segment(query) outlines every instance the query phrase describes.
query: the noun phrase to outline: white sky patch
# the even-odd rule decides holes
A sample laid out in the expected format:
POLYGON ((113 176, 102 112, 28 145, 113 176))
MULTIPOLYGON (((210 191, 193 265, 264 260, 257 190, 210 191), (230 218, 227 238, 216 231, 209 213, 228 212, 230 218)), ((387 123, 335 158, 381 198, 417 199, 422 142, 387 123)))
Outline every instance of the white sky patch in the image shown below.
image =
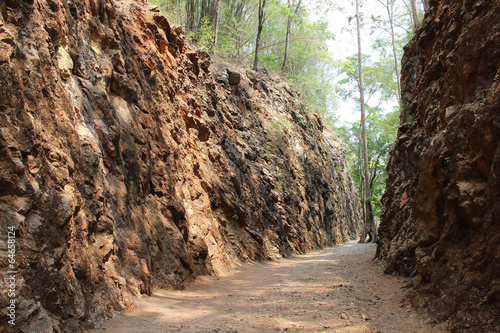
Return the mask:
MULTIPOLYGON (((330 10, 325 14, 320 15, 311 13, 311 20, 317 20, 322 19, 328 22, 330 31, 334 33, 336 39, 328 41, 328 46, 330 51, 336 59, 343 60, 348 57, 357 55, 357 37, 356 30, 355 9, 355 5, 344 1, 342 4, 345 7, 343 12, 336 10, 330 10), (351 22, 349 22, 349 17, 352 17, 351 22)), ((371 47, 372 43, 379 34, 370 34, 371 15, 386 17, 387 13, 383 7, 376 1, 368 1, 360 9, 361 14, 364 18, 364 21, 367 25, 361 27, 361 45, 363 54, 369 54, 375 62, 379 59, 378 54, 371 47)), ((347 101, 339 100, 338 107, 335 112, 339 117, 340 125, 355 121, 360 119, 360 114, 359 107, 354 100, 347 101)), ((396 103, 387 103, 384 108, 388 111, 392 111, 396 103)), ((317 0, 312 0, 313 3, 317 0)))

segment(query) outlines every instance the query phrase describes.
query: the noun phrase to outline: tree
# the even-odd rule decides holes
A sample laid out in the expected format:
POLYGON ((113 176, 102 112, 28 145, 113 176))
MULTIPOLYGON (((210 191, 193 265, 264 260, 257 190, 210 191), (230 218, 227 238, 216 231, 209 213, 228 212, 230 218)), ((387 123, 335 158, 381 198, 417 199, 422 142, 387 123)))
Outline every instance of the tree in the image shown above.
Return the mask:
MULTIPOLYGON (((371 55, 362 54, 363 86, 365 105, 372 109, 377 108, 380 103, 387 102, 396 101, 397 95, 397 84, 395 80, 392 61, 389 57, 385 57, 377 61, 373 61, 371 55)), ((355 100, 359 105, 359 88, 358 55, 349 57, 344 61, 336 61, 335 65, 337 76, 341 78, 336 82, 337 93, 345 100, 355 100)))
POLYGON ((221 2, 220 15, 220 31, 218 35, 217 51, 218 55, 224 58, 239 62, 249 54, 254 51, 254 43, 256 35, 255 30, 257 21, 258 7, 256 0, 233 0, 221 2))
MULTIPOLYGON (((380 199, 385 189, 386 178, 387 176, 386 169, 389 159, 389 153, 395 140, 399 121, 399 112, 397 110, 384 114, 380 108, 368 108, 367 125, 368 151, 370 170, 370 199, 373 209, 373 216, 379 218, 382 206, 380 199)), ((346 158, 349 171, 353 180, 362 193, 363 164, 362 155, 361 147, 360 128, 360 120, 354 122, 337 129, 346 150, 346 158)))
POLYGON ((291 30, 292 22, 294 17, 298 14, 302 0, 298 1, 292 14, 291 8, 292 10, 292 4, 291 0, 288 0, 288 5, 289 13, 287 23, 285 51, 282 68, 281 67, 281 72, 283 75, 286 70, 288 62, 290 46, 291 40, 290 42, 291 30))
POLYGON ((186 11, 186 31, 193 31, 195 28, 195 24, 197 21, 197 10, 196 12, 197 5, 197 1, 195 0, 187 0, 185 5, 186 11))
POLYGON ((307 14, 316 8, 312 3, 301 0, 291 0, 287 3, 282 0, 204 0, 149 0, 159 5, 162 12, 172 23, 185 25, 188 38, 200 47, 205 46, 220 58, 231 62, 244 63, 247 59, 251 59, 253 69, 257 57, 257 66, 266 68, 277 73, 281 73, 293 83, 301 92, 301 96, 311 110, 319 111, 329 123, 333 123, 335 116, 333 111, 336 101, 333 72, 333 58, 328 49, 327 41, 333 38, 325 21, 312 22, 307 14), (295 36, 294 31, 300 31, 300 35, 295 36))
POLYGON ((363 183, 364 187, 363 196, 365 224, 364 230, 360 242, 364 243, 367 236, 369 236, 369 241, 376 242, 376 231, 372 213, 371 204, 369 200, 370 194, 369 169, 368 160, 368 147, 366 131, 365 110, 363 79, 362 61, 361 36, 359 4, 359 0, 355 0, 356 8, 356 19, 357 35, 358 57, 358 84, 360 99, 361 123, 361 133, 363 144, 364 175, 363 183))
POLYGON ((213 50, 213 43, 212 28, 210 24, 210 21, 208 17, 203 17, 200 23, 200 27, 197 33, 197 36, 198 44, 205 48, 208 52, 212 52, 213 50))
MULTIPOLYGON (((394 10, 395 0, 377 0, 386 10, 388 18, 389 27, 388 29, 381 25, 378 25, 378 27, 387 32, 388 32, 391 38, 391 49, 393 57, 394 65, 394 71, 396 79, 397 85, 397 89, 398 103, 401 109, 401 91, 399 69, 399 65, 396 47, 396 35, 394 25, 394 10)), ((377 24, 377 19, 372 15, 372 20, 377 24)))
POLYGON ((255 53, 254 58, 253 69, 257 71, 258 70, 259 50, 261 36, 263 27, 265 20, 265 16, 264 9, 266 4, 266 0, 259 0, 258 21, 258 26, 256 39, 255 46, 255 53))
POLYGON ((411 10, 413 25, 413 31, 415 31, 419 28, 421 23, 420 22, 417 6, 416 0, 410 0, 411 10))
MULTIPOLYGON (((390 149, 395 139, 399 121, 399 112, 398 108, 389 113, 383 107, 382 101, 394 101, 396 96, 396 85, 392 69, 393 64, 390 58, 374 62, 369 55, 361 55, 362 62, 364 102, 367 115, 365 120, 367 124, 366 129, 368 148, 368 156, 369 174, 367 178, 364 172, 363 143, 361 127, 361 122, 357 121, 337 129, 346 150, 346 157, 350 173, 362 196, 365 197, 363 180, 368 178, 370 186, 370 192, 367 197, 373 210, 373 215, 379 218, 381 207, 380 199, 385 188, 386 173, 385 168, 388 162, 390 149)), ((343 76, 337 83, 337 92, 343 99, 348 100, 355 99, 359 104, 359 76, 357 63, 358 57, 353 56, 337 63, 338 72, 337 76, 343 76)))
POLYGON ((219 20, 220 10, 220 0, 216 0, 216 9, 214 33, 213 50, 214 55, 215 53, 217 48, 218 38, 219 24, 220 18, 219 20))
POLYGON ((424 0, 423 5, 424 3, 424 11, 426 11, 430 9, 430 7, 429 0, 424 0))

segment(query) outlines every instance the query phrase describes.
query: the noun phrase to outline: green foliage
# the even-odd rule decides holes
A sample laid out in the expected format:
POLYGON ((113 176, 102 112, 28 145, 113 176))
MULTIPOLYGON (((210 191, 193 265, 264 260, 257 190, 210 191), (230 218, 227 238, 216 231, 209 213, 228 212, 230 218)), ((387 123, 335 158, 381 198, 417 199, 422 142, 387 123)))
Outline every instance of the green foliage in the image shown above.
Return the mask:
MULTIPOLYGON (((389 152, 392 147, 395 140, 399 121, 399 111, 395 111, 385 114, 379 111, 372 111, 367 117, 367 128, 368 150, 370 171, 371 193, 370 201, 371 199, 375 217, 379 217, 382 206, 380 199, 385 189, 386 175, 386 169, 389 159, 389 152)), ((348 125, 339 128, 338 132, 342 139, 346 152, 347 165, 352 178, 359 189, 361 188, 362 176, 362 160, 360 157, 360 144, 359 140, 360 122, 356 121, 348 125)))
POLYGON ((217 50, 216 51, 219 56, 231 61, 242 62, 245 56, 252 52, 254 46, 257 21, 257 13, 256 9, 257 1, 252 0, 250 1, 221 1, 220 17, 220 21, 217 50))
MULTIPOLYGON (((305 17, 307 13, 302 10, 294 19, 292 29, 290 51, 287 68, 285 75, 302 93, 301 98, 307 105, 309 109, 319 112, 329 123, 333 123, 335 119, 333 112, 336 106, 335 84, 333 68, 334 62, 333 56, 328 49, 327 42, 333 39, 333 35, 328 30, 328 22, 312 22, 305 17)), ((264 42, 262 46, 261 64, 279 73, 282 65, 285 43, 287 17, 275 12, 270 14, 268 25, 262 34, 264 42)))
POLYGON ((291 194, 287 187, 286 186, 282 186, 282 191, 284 195, 285 193, 285 196, 289 196, 291 194))
MULTIPOLYGON (((369 164, 370 199, 375 216, 379 217, 382 205, 380 199, 385 189, 386 176, 386 169, 389 159, 389 152, 395 139, 399 122, 398 75, 403 46, 413 36, 411 18, 406 7, 401 2, 394 0, 377 0, 383 9, 382 13, 388 13, 380 16, 371 16, 371 21, 369 26, 370 32, 373 36, 370 55, 362 54, 363 79, 365 108, 368 114, 366 121, 369 164), (390 113, 391 103, 394 110, 390 113)), ((360 122, 356 121, 342 127, 338 130, 346 149, 347 164, 352 177, 358 187, 360 193, 362 193, 363 161, 360 138, 360 122)), ((354 100, 359 108, 358 56, 352 56, 337 62, 336 66, 338 75, 337 86, 337 93, 344 100, 354 100)), ((362 25, 366 28, 368 24, 366 18, 362 25)))
POLYGON ((280 124, 276 123, 273 123, 271 126, 271 128, 275 130, 276 131, 280 131, 281 129, 281 128, 280 124))
POLYGON ((297 122, 301 127, 306 128, 307 126, 303 119, 301 118, 299 118, 297 122))
POLYGON ((334 167, 337 172, 340 173, 344 172, 344 165, 342 164, 337 164, 339 165, 335 165, 335 167, 334 167))
POLYGON ((159 5, 160 13, 166 17, 172 25, 185 25, 186 10, 185 9, 185 1, 171 0, 150 0, 150 4, 159 5))
POLYGON ((417 123, 414 117, 412 116, 414 115, 408 115, 405 120, 408 125, 411 126, 415 125, 417 123))
MULTIPOLYGON (((357 56, 349 57, 341 61, 335 60, 327 45, 334 39, 326 21, 312 22, 310 12, 326 11, 339 5, 329 1, 301 2, 301 7, 298 0, 268 0, 264 11, 265 20, 260 43, 259 66, 280 74, 284 60, 288 22, 291 17, 289 54, 286 70, 282 73, 301 93, 300 97, 307 105, 308 109, 320 112, 326 125, 337 125, 337 117, 334 112, 340 99, 359 102, 357 56)), ((398 124, 398 110, 388 113, 388 105, 392 107, 397 104, 397 71, 402 55, 402 47, 413 35, 408 7, 400 0, 382 0, 378 2, 392 13, 387 16, 383 10, 380 16, 368 16, 362 11, 361 15, 362 23, 372 34, 372 56, 362 55, 364 79, 365 106, 368 113, 367 124, 371 177, 373 181, 371 194, 375 215, 380 213, 380 198, 385 186, 385 167, 388 162, 388 153, 394 140, 398 124)), ((219 19, 216 50, 212 50, 213 46, 215 20, 217 12, 216 0, 150 0, 159 5, 162 12, 172 23, 182 25, 189 37, 224 60, 248 67, 254 56, 258 19, 258 0, 220 0, 219 19)), ((359 122, 346 125, 338 130, 347 149, 348 168, 358 186, 361 182, 361 168, 359 146, 359 122)), ((275 149, 284 150, 283 132, 292 125, 286 118, 270 126, 269 136, 275 149)), ((274 156, 270 145, 265 145, 261 157, 269 158, 274 156)), ((296 125, 306 128, 311 125, 299 117, 296 125)), ((410 125, 416 122, 410 116, 407 120, 410 125)), ((302 157, 306 174, 308 168, 302 157)), ((227 144, 235 144, 229 138, 227 144)), ((341 172, 341 166, 337 166, 337 171, 341 172)))
POLYGON ((198 30, 197 37, 198 45, 205 48, 209 53, 212 51, 213 43, 212 26, 211 28, 210 19, 207 17, 203 17, 200 23, 200 29, 198 30))
POLYGON ((271 153, 272 149, 273 148, 269 145, 268 144, 264 145, 264 147, 265 153, 261 155, 261 158, 266 158, 275 157, 275 155, 271 153))
MULTIPOLYGON (((363 78, 366 108, 370 108, 370 103, 377 98, 377 103, 391 101, 397 94, 397 85, 393 70, 393 64, 390 58, 386 58, 378 61, 373 61, 370 55, 362 55, 363 78)), ((352 56, 342 61, 337 61, 336 65, 338 74, 341 78, 338 82, 337 88, 337 92, 342 99, 347 100, 355 100, 359 103, 358 77, 357 56, 352 56)))
MULTIPOLYGON (((302 6, 297 8, 298 0, 291 0, 289 7, 286 1, 268 0, 265 9, 265 22, 261 41, 259 67, 263 67, 277 73, 281 71, 285 52, 287 24, 289 16, 293 18, 291 29, 289 58, 285 75, 301 93, 301 97, 310 109, 318 112, 323 116, 327 124, 332 124, 337 120, 333 111, 336 107, 337 101, 333 67, 334 63, 332 54, 328 50, 327 42, 333 39, 333 35, 328 31, 328 25, 326 21, 313 22, 308 18, 310 10, 316 9, 314 4, 302 1, 302 6)), ((213 50, 213 29, 216 13, 216 0, 149 0, 154 4, 159 5, 162 13, 172 22, 184 26, 189 39, 196 41, 200 47, 204 47, 226 61, 240 63, 251 60, 254 55, 258 16, 258 0, 221 0, 219 11, 219 27, 217 39, 217 50, 213 50)))
POLYGON ((281 116, 280 119, 283 124, 289 129, 291 128, 291 126, 286 117, 287 116, 281 116))

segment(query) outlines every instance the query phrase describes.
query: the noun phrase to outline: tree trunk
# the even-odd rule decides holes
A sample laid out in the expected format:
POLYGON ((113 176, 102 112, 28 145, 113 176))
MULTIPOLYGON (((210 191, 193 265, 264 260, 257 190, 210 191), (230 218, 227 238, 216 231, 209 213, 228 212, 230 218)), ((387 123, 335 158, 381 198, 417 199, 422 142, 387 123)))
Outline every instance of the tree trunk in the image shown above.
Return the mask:
POLYGON ((195 11, 194 6, 194 0, 188 0, 186 3, 186 33, 193 30, 195 18, 194 17, 195 13, 193 12, 195 11))
POLYGON ((214 35, 213 48, 213 53, 215 56, 217 47, 218 39, 219 22, 220 8, 220 0, 216 0, 215 19, 214 35))
MULTIPOLYGON (((373 218, 371 213, 371 204, 369 200, 370 194, 368 155, 368 151, 365 116, 364 93, 362 63, 361 40, 359 5, 359 0, 356 0, 356 13, 357 33, 358 55, 358 72, 359 76, 358 81, 358 85, 360 96, 361 122, 363 146, 364 174, 364 200, 363 204, 365 205, 365 228, 360 242, 364 243, 366 238, 370 233, 373 228, 373 218)), ((376 242, 376 235, 374 234, 369 241, 376 242)))
POLYGON ((424 0, 424 11, 425 11, 429 10, 430 6, 429 4, 429 0, 424 0))
POLYGON ((256 39, 255 51, 255 55, 253 67, 253 70, 257 71, 258 69, 258 60, 260 43, 261 35, 265 18, 264 15, 264 9, 266 2, 266 0, 259 0, 258 24, 258 29, 256 39))
MULTIPOLYGON (((286 34, 285 47, 285 51, 284 58, 281 70, 281 75, 282 73, 283 75, 286 70, 287 65, 288 61, 290 44, 291 27, 292 23, 292 17, 291 13, 288 17, 286 34)), ((289 8, 291 7, 290 0, 288 0, 288 4, 289 8)))
POLYGON ((402 105, 401 104, 402 99, 401 98, 401 89, 399 72, 398 68, 399 66, 397 58, 395 39, 394 25, 393 18, 393 10, 394 2, 390 3, 390 1, 388 0, 386 4, 387 4, 386 9, 387 9, 390 25, 391 32, 393 59, 394 57, 394 69, 396 77, 397 83, 397 87, 398 103, 401 110, 402 105))
MULTIPOLYGON (((292 15, 291 11, 288 17, 287 26, 286 36, 285 47, 285 53, 283 62, 281 70, 281 73, 284 74, 286 70, 288 62, 290 45, 291 28, 293 19, 293 15, 297 15, 300 8, 301 2, 303 0, 299 0, 293 14, 292 15)), ((290 0, 288 0, 288 5, 290 12, 292 5, 290 0)))
POLYGON ((418 14, 418 9, 417 5, 416 0, 410 0, 412 17, 413 24, 413 28, 414 32, 420 27, 420 20, 418 14))
MULTIPOLYGON (((359 134, 358 142, 359 146, 358 155, 358 162, 360 178, 360 187, 359 192, 361 196, 362 208, 362 215, 364 220, 366 221, 366 214, 367 214, 365 202, 365 190, 364 192, 365 184, 364 167, 363 146, 362 142, 363 142, 362 128, 360 123, 358 132, 359 134)), ((360 241, 366 239, 366 234, 365 227, 363 233, 363 234, 360 240, 360 241)))
POLYGON ((366 242, 371 242, 375 243, 377 240, 376 226, 375 224, 371 202, 368 199, 367 208, 367 215, 370 222, 365 228, 365 234, 366 232, 365 239, 368 237, 368 241, 367 239, 366 242))

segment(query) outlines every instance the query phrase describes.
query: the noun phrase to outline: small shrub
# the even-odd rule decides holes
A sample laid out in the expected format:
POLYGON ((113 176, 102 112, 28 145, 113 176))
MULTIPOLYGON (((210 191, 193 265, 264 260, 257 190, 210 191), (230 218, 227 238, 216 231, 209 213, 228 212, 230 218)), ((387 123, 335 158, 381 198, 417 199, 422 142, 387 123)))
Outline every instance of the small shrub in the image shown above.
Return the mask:
POLYGON ((212 28, 211 26, 209 17, 203 17, 200 23, 200 28, 197 35, 198 39, 198 42, 199 46, 204 47, 210 53, 212 52, 213 44, 212 28))

